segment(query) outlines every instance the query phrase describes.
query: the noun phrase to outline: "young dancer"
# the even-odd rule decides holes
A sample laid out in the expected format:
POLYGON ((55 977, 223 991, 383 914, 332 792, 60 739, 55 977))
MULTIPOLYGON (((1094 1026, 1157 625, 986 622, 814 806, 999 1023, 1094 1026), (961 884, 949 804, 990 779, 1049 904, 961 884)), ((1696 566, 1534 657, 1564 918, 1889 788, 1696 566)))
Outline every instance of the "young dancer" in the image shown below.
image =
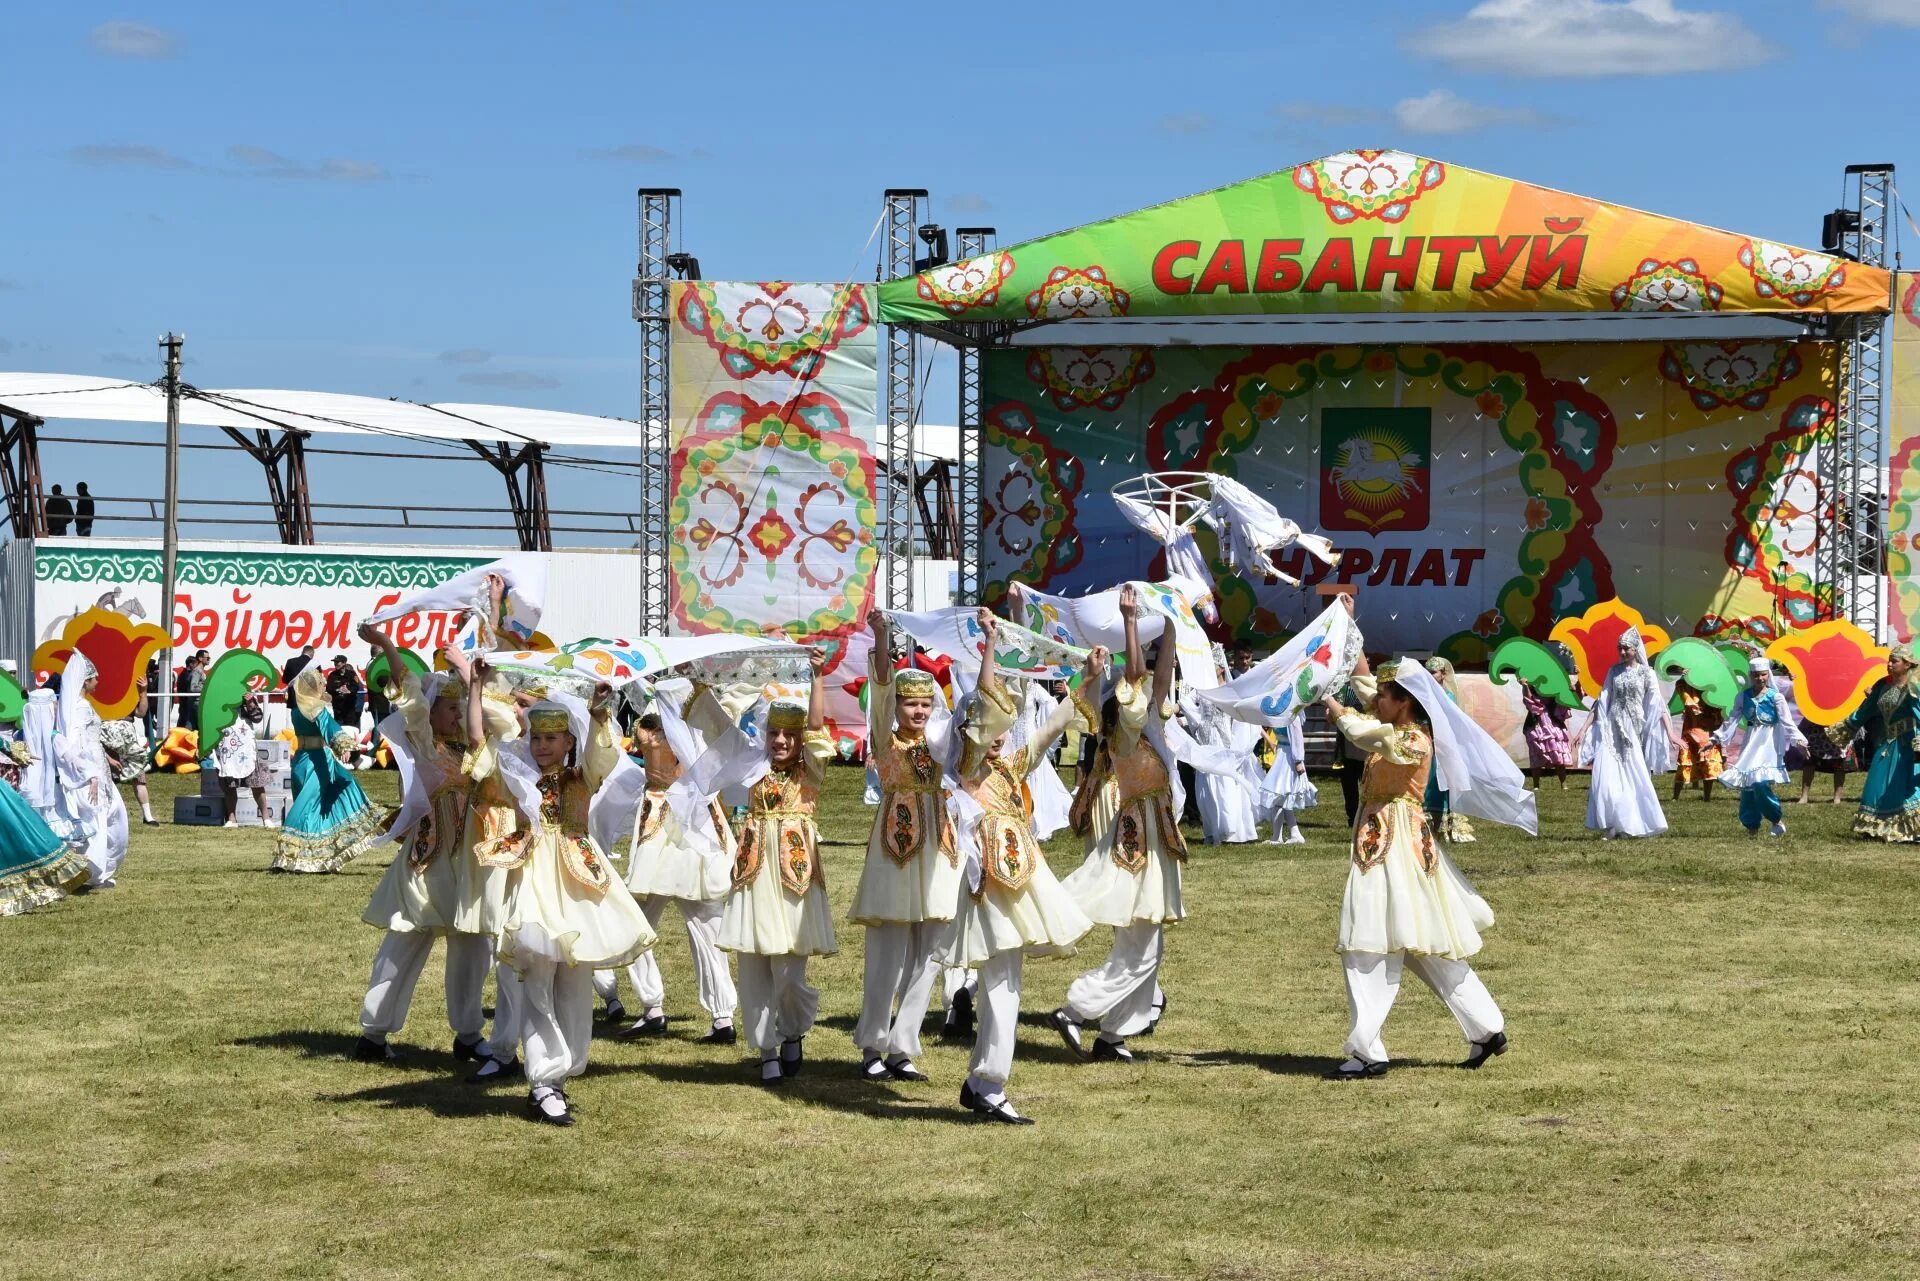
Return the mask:
POLYGON ((365 1061, 396 1059, 387 1042, 405 1023, 413 993, 437 937, 446 939, 445 999, 455 1062, 500 1060, 487 1076, 498 1075, 514 1058, 514 1045, 497 1034, 510 1028, 513 999, 503 982, 497 1000, 495 1046, 484 1041, 483 990, 503 921, 508 872, 481 864, 475 848, 507 837, 517 825, 512 798, 495 778, 491 786, 473 781, 473 772, 520 733, 518 718, 507 699, 489 699, 462 654, 450 648, 442 652, 449 670, 422 677, 408 671, 388 633, 363 624, 359 637, 387 660, 389 674, 405 676, 382 731, 400 775, 402 804, 379 844, 397 844, 398 851, 363 912, 362 921, 386 932, 374 959, 360 1018, 362 1034, 354 1055, 365 1061))
MULTIPOLYGON (((610 726, 610 690, 600 685, 590 706, 572 695, 554 692, 526 712, 526 733, 499 753, 496 764, 520 808, 522 826, 501 840, 481 842, 475 854, 482 866, 510 868, 500 940, 501 956, 521 978, 517 1014, 530 1093, 528 1114, 536 1121, 563 1126, 575 1123, 565 1083, 585 1070, 590 1050, 594 969, 626 965, 655 942, 644 913, 607 862, 603 842, 594 835, 594 800, 621 767, 634 768, 615 743, 610 726)), ((484 659, 473 668, 472 682, 484 682, 484 659)), ((481 778, 486 762, 476 762, 472 774, 481 778)))
POLYGON ((743 1036, 760 1057, 759 1080, 773 1087, 800 1073, 804 1064, 804 1040, 817 1015, 819 992, 805 981, 808 957, 834 954, 838 948, 818 852, 815 816, 826 765, 836 752, 825 726, 824 654, 816 650, 810 656, 813 675, 808 705, 776 700, 766 711, 763 744, 753 744, 736 728, 707 749, 698 767, 676 784, 672 799, 682 806, 682 820, 708 796, 737 784, 748 788, 748 812, 739 834, 730 890, 722 914, 718 945, 736 954, 743 1036))
POLYGON ((1388 1053, 1379 1034, 1396 998, 1403 970, 1413 970, 1454 1013, 1470 1047, 1464 1067, 1476 1069, 1509 1046, 1502 1014, 1467 960, 1481 949, 1480 931, 1493 925, 1493 913, 1437 842, 1424 805, 1431 774, 1440 773, 1454 807, 1534 831, 1534 802, 1518 769, 1499 746, 1452 702, 1424 668, 1404 658, 1383 665, 1375 682, 1363 657, 1355 666, 1352 687, 1373 707, 1369 716, 1328 697, 1322 704, 1348 740, 1368 751, 1338 934, 1351 1016, 1345 1059, 1330 1075, 1342 1082, 1380 1076, 1387 1070, 1388 1053))
POLYGON ((1806 740, 1797 727, 1790 706, 1773 685, 1771 663, 1757 655, 1750 660, 1748 687, 1739 695, 1731 716, 1715 735, 1720 746, 1728 744, 1737 729, 1745 732, 1745 743, 1734 766, 1721 775, 1726 786, 1740 790, 1739 820, 1750 836, 1758 836, 1762 822, 1770 824, 1769 835, 1779 837, 1786 835, 1782 806, 1772 787, 1791 781, 1784 760, 1790 746, 1806 747, 1806 740))
POLYGON ((1682 707, 1682 717, 1678 735, 1677 762, 1671 799, 1678 802, 1684 789, 1697 781, 1701 786, 1704 801, 1711 801, 1715 782, 1724 772, 1724 758, 1720 737, 1725 718, 1718 710, 1705 703, 1698 690, 1683 680, 1678 683, 1676 692, 1682 707))
POLYGON ((1298 812, 1317 806, 1317 789, 1306 775, 1304 736, 1300 719, 1273 733, 1275 746, 1274 759, 1266 777, 1266 793, 1273 798, 1269 806, 1272 835, 1269 844, 1306 844, 1306 839, 1298 827, 1298 812))
POLYGON ((300 672, 289 695, 289 710, 296 741, 291 774, 293 798, 278 835, 276 854, 271 870, 304 873, 333 873, 372 846, 382 836, 380 809, 370 804, 351 772, 337 760, 331 744, 340 727, 331 714, 322 673, 310 666, 300 672))
POLYGON ((1531 786, 1537 791, 1544 774, 1551 769, 1558 777, 1562 791, 1567 790, 1567 769, 1572 763, 1573 754, 1567 726, 1570 711, 1559 702, 1542 695, 1522 682, 1522 695, 1525 712, 1524 733, 1529 755, 1529 774, 1531 786))
POLYGON ((867 928, 862 1012, 853 1037, 864 1058, 859 1074, 866 1080, 926 1080, 915 1062, 921 1052, 920 1031, 940 969, 934 955, 954 916, 960 895, 960 867, 944 781, 943 745, 929 741, 928 729, 939 692, 931 674, 915 669, 893 671, 890 662, 890 622, 881 610, 869 615, 875 643, 869 689, 869 751, 883 792, 849 919, 867 928))
MULTIPOLYGON (((977 880, 962 900, 945 960, 953 966, 978 966, 979 1030, 960 1102, 983 1119, 1008 1124, 1032 1124, 1010 1103, 1005 1092, 1015 1045, 1024 957, 1069 955, 1093 925, 1052 873, 1032 829, 1027 780, 1035 768, 1050 769, 1046 753, 1079 713, 1073 701, 1062 701, 1028 741, 1009 746, 1017 705, 990 660, 984 663, 967 719, 959 773, 968 801, 968 873, 977 880)), ((1089 654, 1083 680, 1097 688, 1107 667, 1107 652, 1098 646, 1089 654)), ((980 624, 991 646, 996 620, 983 609, 980 624)))
POLYGON ((1674 737, 1670 717, 1638 630, 1630 627, 1618 642, 1619 661, 1611 668, 1588 719, 1576 736, 1575 745, 1591 757, 1592 779, 1586 826, 1604 838, 1655 836, 1669 829, 1652 777, 1672 770, 1674 762, 1674 737))

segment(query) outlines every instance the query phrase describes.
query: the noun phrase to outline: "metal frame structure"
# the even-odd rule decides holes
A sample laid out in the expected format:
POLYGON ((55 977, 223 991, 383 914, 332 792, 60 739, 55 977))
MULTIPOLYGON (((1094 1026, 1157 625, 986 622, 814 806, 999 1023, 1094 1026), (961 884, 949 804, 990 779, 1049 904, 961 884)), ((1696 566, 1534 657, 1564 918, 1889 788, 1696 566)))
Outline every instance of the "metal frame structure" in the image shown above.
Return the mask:
POLYGON ((38 435, 44 420, 0 408, 0 483, 7 501, 12 534, 17 538, 35 538, 46 534, 38 435))
POLYGON ((265 468, 269 497, 280 542, 290 545, 309 545, 316 541, 303 444, 307 433, 286 429, 278 437, 264 429, 257 429, 252 440, 235 427, 221 427, 222 431, 265 468))
POLYGON ((521 551, 552 551, 553 547, 550 516, 544 470, 544 446, 530 443, 518 447, 506 442, 485 442, 470 440, 466 444, 499 472, 505 481, 521 551), (522 488, 522 471, 526 475, 524 492, 522 488))
MULTIPOLYGON (((910 326, 889 325, 886 334, 886 349, 882 367, 884 416, 881 426, 880 465, 887 482, 880 522, 881 582, 880 603, 889 608, 912 609, 914 590, 914 524, 917 474, 915 438, 918 335, 910 326)), ((928 194, 925 189, 887 189, 884 193, 885 246, 880 279, 896 279, 914 275, 916 234, 928 194)))
MULTIPOLYGON (((954 490, 958 529, 956 595, 960 603, 977 604, 983 599, 985 582, 982 538, 985 524, 984 479, 983 369, 981 351, 976 345, 958 348, 958 410, 957 475, 954 490)), ((996 228, 975 226, 956 228, 957 253, 961 262, 989 252, 996 228)))
MULTIPOLYGON (((1885 623, 1885 533, 1888 501, 1886 438, 1883 404, 1886 328, 1884 316, 1847 317, 1830 334, 1841 346, 1838 380, 1838 414, 1833 448, 1825 452, 1820 478, 1832 514, 1815 560, 1819 578, 1833 587, 1835 612, 1879 640, 1885 623)), ((1894 172, 1891 164, 1847 166, 1840 253, 1855 262, 1878 267, 1887 266, 1887 237, 1894 172)))
POLYGON ((644 633, 666 635, 670 618, 668 557, 671 534, 668 516, 671 458, 669 360, 670 322, 670 270, 666 262, 671 250, 674 206, 682 198, 679 188, 640 188, 639 193, 639 258, 636 277, 632 283, 632 315, 641 327, 640 417, 643 439, 639 508, 643 530, 640 540, 644 633))

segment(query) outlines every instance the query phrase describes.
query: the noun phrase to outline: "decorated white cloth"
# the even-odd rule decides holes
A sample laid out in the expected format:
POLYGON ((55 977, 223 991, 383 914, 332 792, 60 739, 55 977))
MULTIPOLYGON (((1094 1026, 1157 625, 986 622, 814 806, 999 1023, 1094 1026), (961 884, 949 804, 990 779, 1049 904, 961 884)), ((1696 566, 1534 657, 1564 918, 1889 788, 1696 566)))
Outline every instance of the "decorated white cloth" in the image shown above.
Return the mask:
POLYGON ((517 553, 465 572, 434 586, 406 594, 396 603, 367 616, 367 623, 377 624, 422 611, 469 612, 472 621, 462 634, 462 648, 485 653, 499 648, 500 639, 531 641, 543 614, 546 567, 545 559, 538 553, 517 553), (497 619, 489 616, 490 594, 486 579, 497 576, 505 586, 497 619))
MULTIPOLYGON (((1196 613, 1196 603, 1211 597, 1204 580, 1173 577, 1159 583, 1131 582, 1141 607, 1136 629, 1143 645, 1161 638, 1168 625, 1173 625, 1181 679, 1193 688, 1209 688, 1219 683, 1211 642, 1196 613)), ((1078 597, 1057 596, 1023 586, 1020 622, 1032 630, 1083 650, 1099 645, 1118 655, 1125 649, 1125 630, 1119 607, 1121 592, 1119 587, 1078 597)))
POLYGON ((1220 537, 1222 554, 1229 568, 1240 574, 1270 577, 1298 586, 1298 580, 1280 571, 1271 558, 1271 553, 1296 545, 1330 566, 1336 561, 1331 542, 1323 537, 1303 533, 1298 524, 1280 515, 1275 507, 1234 478, 1215 474, 1210 476, 1210 498, 1203 519, 1220 537))
POLYGON ((640 681, 680 676, 710 686, 803 682, 809 680, 807 649, 788 640, 750 635, 716 634, 712 635, 597 639, 572 643, 551 651, 511 650, 494 652, 487 658, 509 688, 562 686, 578 696, 590 694, 593 686, 603 683, 618 689, 640 681))
POLYGON ((1502 746, 1480 727, 1419 664, 1402 659, 1396 666, 1393 680, 1417 699, 1429 718, 1439 784, 1448 792, 1453 810, 1537 834, 1536 795, 1527 789, 1524 775, 1502 746))
POLYGON ((128 831, 126 807, 111 772, 99 735, 100 718, 84 691, 86 681, 95 675, 95 667, 84 654, 75 650, 62 675, 57 728, 52 746, 60 798, 55 810, 59 821, 49 818, 49 827, 82 852, 89 866, 89 885, 96 887, 111 886, 128 850, 128 831))
POLYGON ((1337 600, 1291 640, 1249 670, 1216 687, 1193 691, 1198 699, 1222 709, 1231 719, 1258 725, 1284 726, 1295 722, 1313 704, 1342 687, 1363 649, 1363 636, 1346 606, 1337 600))
MULTIPOLYGON (((1003 619, 996 630, 994 659, 1001 676, 1047 681, 1071 678, 1085 661, 1088 650, 1003 619)), ((928 611, 888 613, 895 627, 912 637, 922 647, 953 659, 956 665, 976 674, 984 661, 985 639, 978 622, 978 610, 964 606, 951 606, 928 611)))
MULTIPOLYGON (((1162 544, 1166 550, 1166 566, 1169 573, 1199 584, 1212 584, 1211 570, 1189 527, 1177 521, 1167 512, 1137 498, 1122 494, 1114 494, 1113 499, 1124 518, 1140 530, 1162 544)), ((1210 589, 1205 599, 1195 602, 1197 611, 1209 624, 1218 618, 1210 589)))
MULTIPOLYGON (((1642 837, 1663 834, 1669 828, 1652 777, 1674 769, 1674 737, 1669 710, 1659 680, 1640 649, 1636 661, 1615 664, 1609 672, 1587 722, 1581 745, 1581 764, 1591 766, 1592 782, 1585 826, 1609 837, 1642 837)), ((1629 631, 1626 635, 1639 645, 1637 633, 1629 631)))

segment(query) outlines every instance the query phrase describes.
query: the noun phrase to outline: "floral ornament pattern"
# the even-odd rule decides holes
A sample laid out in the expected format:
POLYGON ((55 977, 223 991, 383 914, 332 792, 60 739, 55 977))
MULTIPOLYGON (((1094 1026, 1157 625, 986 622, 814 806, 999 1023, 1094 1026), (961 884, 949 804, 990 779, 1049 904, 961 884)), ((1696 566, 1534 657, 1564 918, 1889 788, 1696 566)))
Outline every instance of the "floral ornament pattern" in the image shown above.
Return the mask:
POLYGON ((1829 619, 1781 638, 1767 646, 1766 656, 1784 664, 1794 678, 1794 700, 1802 714, 1815 725, 1837 725, 1857 710, 1872 687, 1884 673, 1889 650, 1874 643, 1873 639, 1848 619, 1829 619))
POLYGON ((1817 557, 1823 531, 1833 519, 1833 504, 1820 483, 1821 452, 1834 446, 1836 416, 1833 403, 1822 396, 1803 396, 1786 409, 1777 428, 1753 448, 1734 454, 1725 472, 1733 502, 1733 526, 1727 542, 1728 564, 1773 595, 1780 613, 1791 626, 1803 627, 1833 615, 1832 587, 1816 583, 1817 557))
POLYGON ((1036 349, 1026 363, 1027 374, 1035 383, 1045 388, 1056 407, 1068 411, 1090 407, 1110 412, 1123 405, 1129 391, 1152 377, 1155 369, 1149 348, 1110 348, 1045 347, 1036 349))
POLYGON ((1131 294, 1112 283, 1103 267, 1092 265, 1082 269, 1059 266, 1051 270, 1042 286, 1027 295, 1026 305, 1029 315, 1040 320, 1125 316, 1131 304, 1131 294))
POLYGON ((1841 260, 1822 254, 1804 251, 1762 240, 1748 240, 1738 254, 1740 264, 1748 270, 1758 295, 1763 298, 1781 297, 1795 306, 1804 307, 1845 282, 1845 270, 1841 260))
POLYGON ((1643 260, 1627 280, 1615 286, 1610 294, 1616 311, 1670 311, 1693 312, 1717 310, 1724 296, 1723 287, 1706 279, 1695 259, 1684 257, 1671 261, 1649 258, 1643 260))
POLYGON ((1385 150, 1344 151, 1294 168, 1295 185, 1317 197, 1333 222, 1343 225, 1367 218, 1394 224, 1405 219, 1415 199, 1445 181, 1444 165, 1401 151, 1385 150))
POLYGON ((999 576, 1001 586, 1013 579, 1038 588, 1080 562, 1082 543, 1074 529, 1077 499, 1085 472, 1079 459, 1056 448, 1042 435, 1030 409, 1014 401, 994 406, 985 416, 987 464, 983 478, 982 515, 984 536, 1005 572, 999 576))
POLYGON ((86 656, 96 670, 96 689, 87 697, 103 720, 118 720, 130 714, 138 702, 147 662, 169 643, 166 630, 149 623, 137 623, 116 610, 96 605, 68 619, 59 637, 44 642, 35 649, 30 661, 33 672, 63 672, 76 649, 86 656))
POLYGON ((1638 609, 1616 598, 1595 603, 1579 616, 1562 618, 1553 625, 1548 639, 1565 644, 1574 656, 1577 682, 1588 696, 1598 696, 1610 668, 1617 662, 1620 638, 1631 628, 1639 630, 1647 656, 1651 657, 1666 648, 1671 638, 1664 629, 1647 621, 1638 609))
POLYGON ((958 316, 974 308, 990 308, 998 302, 1001 287, 1014 271, 1014 257, 1003 251, 932 269, 916 277, 916 291, 920 298, 936 304, 949 315, 958 316))
POLYGON ((1686 388, 1695 406, 1705 412, 1727 405, 1755 411, 1764 407, 1772 392, 1801 372, 1802 364, 1794 344, 1783 342, 1743 342, 1734 341, 1666 345, 1657 364, 1661 376, 1686 388))
POLYGON ((728 392, 712 399, 673 456, 669 520, 676 533, 669 552, 675 618, 690 631, 809 636, 845 633, 865 615, 875 568, 875 460, 852 433, 841 405, 830 396, 806 392, 783 406, 728 392))
POLYGON ((862 285, 773 282, 699 282, 693 282, 681 293, 677 319, 685 329, 702 337, 718 356, 720 367, 736 380, 766 374, 785 374, 806 380, 818 374, 827 352, 867 329, 872 322, 867 293, 862 285))

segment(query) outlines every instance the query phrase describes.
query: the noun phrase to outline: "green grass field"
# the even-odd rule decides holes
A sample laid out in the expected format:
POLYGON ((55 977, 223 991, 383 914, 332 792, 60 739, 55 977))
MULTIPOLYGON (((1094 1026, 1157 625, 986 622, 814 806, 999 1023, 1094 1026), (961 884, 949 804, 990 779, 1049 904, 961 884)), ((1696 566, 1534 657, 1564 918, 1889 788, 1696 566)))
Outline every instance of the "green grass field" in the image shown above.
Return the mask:
MULTIPOLYGON (((1652 843, 1601 843, 1580 829, 1585 785, 1543 794, 1542 838, 1491 828, 1455 854, 1500 915, 1478 964, 1508 1018, 1513 1050, 1478 1074, 1456 1069, 1464 1047, 1444 1008, 1410 977, 1386 1033, 1397 1067, 1375 1083, 1326 1083, 1347 1023, 1333 940, 1347 853, 1331 779, 1301 847, 1195 848, 1188 879, 1191 919, 1170 933, 1164 979, 1171 1008, 1136 1065, 1078 1065, 1037 1021, 1108 944, 1100 930, 1076 959, 1030 963, 1013 1094, 1039 1124, 1019 1131, 971 1123, 954 1104, 968 1049, 932 1048, 926 1085, 880 1087, 853 1080, 862 932, 842 925, 842 952, 811 971, 824 996, 806 1075, 778 1095, 756 1087, 746 1053, 706 1048, 677 917, 662 932, 674 1035, 639 1045, 603 1039, 574 1094, 582 1123, 558 1132, 522 1119, 523 1090, 467 1087, 453 1071, 435 960, 417 993, 400 1069, 347 1060, 376 933, 357 920, 385 859, 330 877, 268 876, 268 833, 138 826, 120 887, 1 923, 0 1276, 27 1278, 896 1278, 1905 1278, 1920 1275, 1920 1065, 1917 853, 1847 839, 1849 807, 1789 807, 1789 839, 1748 841, 1727 798, 1670 806, 1676 834, 1652 843)), ((854 770, 836 770, 825 823, 829 885, 842 915, 855 885, 868 820, 854 770)), ((1063 873, 1079 855, 1059 840, 1049 851, 1063 873)), ((155 776, 161 810, 181 783, 155 776)))

